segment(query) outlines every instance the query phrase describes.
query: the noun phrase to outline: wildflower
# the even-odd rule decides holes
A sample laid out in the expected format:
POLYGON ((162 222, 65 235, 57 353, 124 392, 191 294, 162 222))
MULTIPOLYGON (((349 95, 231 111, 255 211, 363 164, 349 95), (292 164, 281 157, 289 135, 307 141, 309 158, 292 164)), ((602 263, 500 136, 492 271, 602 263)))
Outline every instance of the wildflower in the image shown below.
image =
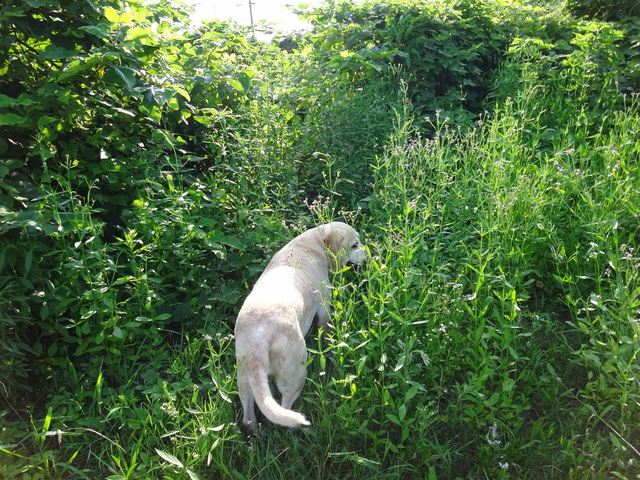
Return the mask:
POLYGON ((498 423, 494 422, 486 436, 487 443, 492 446, 497 446, 501 444, 501 442, 499 438, 498 439, 497 424, 498 423))
POLYGON ((174 417, 178 415, 178 412, 176 408, 172 404, 168 403, 163 403, 161 406, 161 410, 167 413, 170 417, 174 417))

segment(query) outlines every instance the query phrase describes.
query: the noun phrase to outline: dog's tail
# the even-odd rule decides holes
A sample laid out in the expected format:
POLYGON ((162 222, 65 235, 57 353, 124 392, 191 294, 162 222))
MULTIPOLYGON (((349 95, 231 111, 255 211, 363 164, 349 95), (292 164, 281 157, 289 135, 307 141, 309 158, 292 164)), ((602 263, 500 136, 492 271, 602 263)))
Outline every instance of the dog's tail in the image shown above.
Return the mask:
POLYGON ((268 376, 268 352, 261 352, 254 350, 249 354, 249 374, 250 384, 257 404, 264 415, 272 422, 276 424, 291 428, 297 428, 310 425, 310 423, 303 414, 284 408, 276 402, 269 387, 268 376))

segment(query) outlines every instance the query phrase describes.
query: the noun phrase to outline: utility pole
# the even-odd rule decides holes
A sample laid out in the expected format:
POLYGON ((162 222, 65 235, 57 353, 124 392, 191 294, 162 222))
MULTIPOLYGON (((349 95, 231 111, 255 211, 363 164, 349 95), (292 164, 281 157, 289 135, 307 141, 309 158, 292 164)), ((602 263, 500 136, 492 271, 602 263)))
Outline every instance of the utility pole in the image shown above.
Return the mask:
POLYGON ((249 9, 250 17, 250 23, 252 28, 254 25, 252 9, 252 5, 254 5, 254 3, 250 0, 248 0, 249 9))
MULTIPOLYGON (((252 28, 254 25, 253 14, 252 9, 252 5, 255 5, 255 3, 250 0, 248 0, 249 11, 250 15, 250 24, 252 28)), ((240 4, 236 4, 236 7, 240 7, 242 5, 240 4)))

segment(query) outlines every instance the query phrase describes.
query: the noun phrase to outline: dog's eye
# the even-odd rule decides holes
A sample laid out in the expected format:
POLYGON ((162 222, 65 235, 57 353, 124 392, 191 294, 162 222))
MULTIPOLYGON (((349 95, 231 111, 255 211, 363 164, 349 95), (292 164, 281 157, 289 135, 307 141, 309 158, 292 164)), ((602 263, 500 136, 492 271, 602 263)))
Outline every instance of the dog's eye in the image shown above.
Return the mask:
POLYGON ((354 249, 360 248, 359 247, 359 243, 354 243, 351 248, 354 249))

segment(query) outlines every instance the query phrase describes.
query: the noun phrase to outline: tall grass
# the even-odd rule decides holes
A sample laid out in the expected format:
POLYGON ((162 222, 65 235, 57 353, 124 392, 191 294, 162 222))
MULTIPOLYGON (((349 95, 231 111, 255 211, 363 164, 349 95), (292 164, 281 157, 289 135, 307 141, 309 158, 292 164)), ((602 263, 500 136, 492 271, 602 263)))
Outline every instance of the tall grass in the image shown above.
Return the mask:
MULTIPOLYGON (((517 68, 520 87, 501 99, 495 112, 467 133, 436 123, 437 136, 424 140, 399 113, 395 135, 374 168, 376 177, 370 217, 362 224, 374 255, 365 273, 350 277, 352 283, 336 290, 334 324, 328 347, 318 346, 311 375, 317 388, 304 394, 301 410, 318 409, 312 416, 321 445, 328 445, 326 478, 360 477, 395 478, 455 477, 524 478, 553 477, 587 478, 612 474, 629 479, 638 469, 638 385, 637 374, 639 286, 637 244, 640 188, 637 172, 639 118, 637 97, 625 98, 619 110, 599 112, 572 100, 570 85, 541 81, 527 62, 506 68, 517 68)), ((605 87, 596 109, 613 93, 605 87)), ((577 75, 572 81, 579 84, 584 78, 577 75)))

